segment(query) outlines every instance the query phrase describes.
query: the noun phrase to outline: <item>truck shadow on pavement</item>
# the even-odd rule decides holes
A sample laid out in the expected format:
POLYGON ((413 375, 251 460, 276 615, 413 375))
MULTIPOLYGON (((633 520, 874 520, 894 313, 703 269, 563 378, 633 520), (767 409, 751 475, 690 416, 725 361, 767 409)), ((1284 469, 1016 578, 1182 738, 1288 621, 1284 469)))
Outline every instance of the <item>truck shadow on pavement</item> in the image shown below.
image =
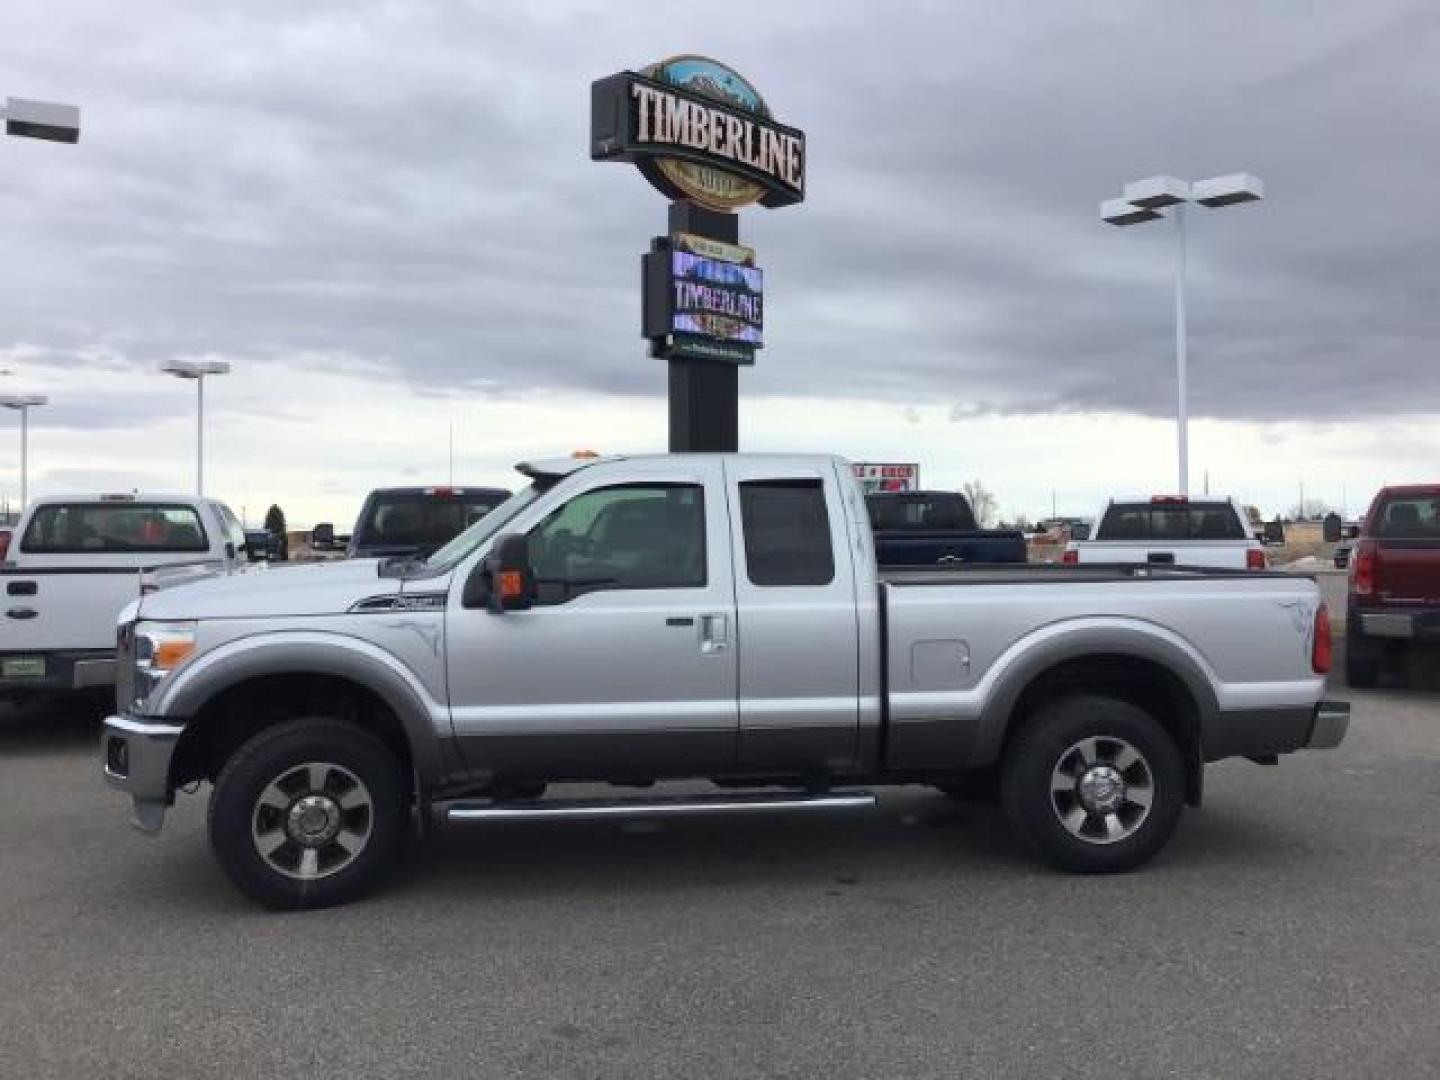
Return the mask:
POLYGON ((0 703, 0 755, 9 757, 48 754, 65 750, 98 745, 103 719, 112 709, 113 701, 110 695, 103 697, 81 697, 43 700, 22 704, 0 703))

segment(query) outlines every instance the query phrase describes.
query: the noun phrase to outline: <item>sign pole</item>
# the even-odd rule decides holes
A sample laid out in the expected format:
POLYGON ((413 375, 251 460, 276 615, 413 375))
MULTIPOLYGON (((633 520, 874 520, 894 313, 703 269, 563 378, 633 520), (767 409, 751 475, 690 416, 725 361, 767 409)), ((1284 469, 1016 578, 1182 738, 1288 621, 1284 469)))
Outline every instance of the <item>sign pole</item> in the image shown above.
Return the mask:
MULTIPOLYGON (((669 377, 669 448, 671 452, 736 452, 738 448, 738 367, 735 363, 693 358, 673 358, 668 361, 669 377)), ((669 206, 669 230, 671 234, 688 233, 729 244, 739 244, 739 220, 737 215, 708 209, 687 200, 676 200, 669 206)))

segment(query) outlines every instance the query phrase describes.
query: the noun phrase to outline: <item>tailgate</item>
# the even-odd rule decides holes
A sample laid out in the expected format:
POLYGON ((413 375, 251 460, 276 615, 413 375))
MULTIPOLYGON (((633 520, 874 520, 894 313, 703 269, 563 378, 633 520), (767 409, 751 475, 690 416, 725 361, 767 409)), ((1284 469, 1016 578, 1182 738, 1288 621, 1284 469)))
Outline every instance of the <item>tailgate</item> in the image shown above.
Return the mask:
POLYGON ((139 595, 139 573, 129 568, 120 572, 94 571, 73 572, 39 571, 31 573, 15 571, 0 575, 6 593, 0 612, 0 651, 7 653, 70 650, 107 650, 115 647, 117 617, 124 606, 139 595))
POLYGON ((1380 539, 1375 569, 1377 594, 1384 600, 1429 604, 1440 604, 1440 539, 1380 539))
POLYGON ((1240 569, 1247 569, 1247 542, 1176 541, 1168 543, 1143 544, 1124 541, 1091 541, 1075 543, 1079 563, 1149 564, 1240 569))

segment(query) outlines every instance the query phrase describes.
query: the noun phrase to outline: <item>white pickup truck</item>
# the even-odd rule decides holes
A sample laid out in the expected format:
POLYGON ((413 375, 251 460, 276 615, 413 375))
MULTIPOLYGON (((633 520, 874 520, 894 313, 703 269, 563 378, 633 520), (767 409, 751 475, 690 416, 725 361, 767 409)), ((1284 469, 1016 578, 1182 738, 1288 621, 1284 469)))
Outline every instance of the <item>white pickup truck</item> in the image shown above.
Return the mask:
POLYGON ((411 821, 475 822, 826 810, 869 805, 876 796, 852 785, 933 784, 946 789, 995 778, 1015 833, 1045 860, 1074 871, 1115 871, 1138 865, 1165 844, 1187 802, 1199 802, 1204 762, 1238 756, 1268 762, 1293 750, 1337 746, 1348 725, 1348 704, 1321 701, 1330 659, 1329 620, 1314 580, 1276 573, 1148 567, 1013 566, 921 571, 878 569, 865 498, 847 463, 832 457, 680 454, 525 464, 526 487, 429 557, 318 564, 201 581, 143 597, 121 614, 117 714, 107 720, 100 750, 105 778, 132 797, 136 825, 157 832, 178 789, 210 780, 209 832, 219 862, 243 892, 272 907, 322 906, 355 897, 393 863, 411 821), (678 778, 714 780, 714 793, 630 798, 539 798, 551 782, 594 781, 641 788, 678 778))
POLYGON ((1250 570, 1264 570, 1267 564, 1264 549, 1231 499, 1194 501, 1181 497, 1156 497, 1148 500, 1111 501, 1097 517, 1097 526, 1089 540, 1069 542, 1061 559, 1066 564, 1142 564, 1250 570))
POLYGON ((120 611, 146 589, 156 589, 237 566, 245 534, 234 514, 219 500, 176 495, 97 494, 46 498, 33 501, 0 551, 0 578, 6 595, 0 620, 0 697, 18 701, 39 694, 105 687, 114 684, 115 622, 120 611))

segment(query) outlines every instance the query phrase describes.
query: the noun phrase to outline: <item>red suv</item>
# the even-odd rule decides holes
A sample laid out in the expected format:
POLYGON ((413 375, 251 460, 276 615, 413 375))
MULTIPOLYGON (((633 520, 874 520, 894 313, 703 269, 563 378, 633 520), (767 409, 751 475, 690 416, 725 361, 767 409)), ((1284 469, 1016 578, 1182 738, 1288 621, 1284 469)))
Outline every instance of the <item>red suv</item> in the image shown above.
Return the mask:
POLYGON ((1347 614, 1347 678, 1351 686, 1364 687, 1374 685, 1380 660, 1388 653, 1403 650, 1422 640, 1440 641, 1440 484, 1386 487, 1376 495, 1362 523, 1350 557, 1347 614))

